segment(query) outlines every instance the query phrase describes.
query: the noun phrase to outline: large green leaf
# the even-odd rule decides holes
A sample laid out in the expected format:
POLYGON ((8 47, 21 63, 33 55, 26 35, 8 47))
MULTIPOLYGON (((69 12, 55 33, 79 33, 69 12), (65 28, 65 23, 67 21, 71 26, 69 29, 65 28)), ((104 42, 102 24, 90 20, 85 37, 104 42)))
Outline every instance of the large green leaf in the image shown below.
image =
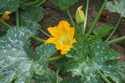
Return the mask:
POLYGON ((49 69, 48 66, 48 57, 49 57, 55 53, 56 52, 56 48, 55 50, 54 46, 48 45, 42 45, 36 48, 36 55, 34 59, 36 59, 37 63, 36 61, 33 66, 35 76, 33 76, 33 79, 38 83, 56 83, 56 76, 55 72, 49 69))
POLYGON ((28 54, 27 53, 23 47, 25 46, 26 41, 28 41, 28 39, 32 34, 30 30, 24 29, 25 28, 20 29, 21 27, 19 28, 15 28, 8 30, 8 31, 7 35, 1 38, 0 41, 0 74, 1 78, 0 83, 9 83, 13 81, 15 78, 16 80, 16 82, 19 83, 28 81, 31 76, 31 72, 29 72, 32 65, 32 59, 31 61, 28 57, 28 54))
MULTIPOLYGON (((78 77, 80 78, 76 80, 80 80, 82 81, 78 83, 81 83, 103 83, 109 81, 107 82, 114 83, 124 83, 125 81, 125 73, 124 71, 125 67, 123 62, 117 62, 116 59, 119 55, 120 54, 110 48, 107 44, 102 42, 103 41, 98 40, 92 41, 88 40, 79 40, 76 45, 68 55, 67 53, 67 59, 64 61, 59 63, 63 64, 60 69, 65 70, 65 72, 71 72, 72 74, 71 78, 78 77)), ((73 83, 69 81, 68 83, 73 83)), ((77 82, 74 81, 74 83, 77 83, 77 82)))
POLYGON ((117 0, 119 1, 115 1, 113 2, 111 1, 107 2, 106 8, 112 12, 116 12, 120 14, 121 14, 121 16, 125 17, 125 0, 117 0))
POLYGON ((36 48, 36 56, 33 58, 38 61, 36 62, 38 63, 34 63, 37 65, 34 65, 34 70, 37 75, 45 75, 43 73, 43 69, 46 69, 44 71, 49 69, 47 69, 48 67, 48 57, 49 57, 54 54, 56 50, 53 46, 47 45, 42 45, 36 48), (41 66, 39 65, 42 64, 41 66))
MULTIPOLYGON (((34 30, 27 27, 17 27, 19 28, 12 27, 12 28, 8 30, 7 34, 1 38, 0 39, 0 83, 11 83, 12 81, 16 83, 33 83, 31 82, 32 77, 39 75, 39 78, 44 78, 44 80, 48 80, 48 78, 53 77, 54 79, 54 74, 46 73, 50 71, 48 68, 47 61, 47 57, 48 57, 55 52, 53 46, 41 45, 43 46, 38 47, 35 53, 33 53, 33 51, 30 47, 30 43, 29 38, 34 34, 34 30), (38 57, 40 58, 33 58, 33 56, 38 57)), ((54 80, 50 80, 48 81, 53 81, 54 80)), ((49 82, 51 83, 53 82, 49 82)))
POLYGON ((55 5, 61 10, 66 10, 77 2, 79 1, 77 0, 54 0, 52 1, 54 4, 55 5))

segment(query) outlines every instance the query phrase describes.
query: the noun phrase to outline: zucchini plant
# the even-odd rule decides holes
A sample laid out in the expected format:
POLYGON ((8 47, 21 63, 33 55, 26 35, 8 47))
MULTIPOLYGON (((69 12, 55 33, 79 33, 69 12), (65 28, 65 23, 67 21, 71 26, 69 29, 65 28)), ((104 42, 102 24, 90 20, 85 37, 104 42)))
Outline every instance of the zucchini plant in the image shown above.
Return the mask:
POLYGON ((77 0, 55 0, 51 1, 54 6, 66 15, 64 20, 59 21, 57 25, 48 27, 48 34, 46 31, 42 30, 43 33, 49 37, 45 38, 41 38, 37 36, 42 25, 39 24, 43 18, 45 13, 44 12, 44 5, 47 0, 10 0, 4 1, 6 0, 0 0, 0 29, 3 28, 5 29, 6 33, 0 35, 0 83, 125 83, 125 62, 118 59, 121 55, 118 51, 114 50, 111 46, 112 43, 115 43, 125 39, 125 36, 114 39, 111 38, 118 27, 124 14, 122 10, 117 10, 117 7, 124 7, 124 0, 117 2, 117 5, 113 4, 106 0, 104 2, 93 22, 89 22, 88 18, 89 0, 82 0, 86 2, 85 12, 82 8, 82 6, 79 7, 76 12, 76 15, 72 16, 70 12, 70 7, 80 2, 77 0), (114 12, 121 13, 121 17, 115 27, 111 25, 105 24, 99 27, 95 25, 99 19, 102 12, 106 8, 114 12), (14 23, 9 23, 1 17, 5 11, 10 11, 12 12, 14 23), (39 44, 34 47, 32 43, 34 40, 39 44), (109 6, 113 6, 110 9, 109 6))

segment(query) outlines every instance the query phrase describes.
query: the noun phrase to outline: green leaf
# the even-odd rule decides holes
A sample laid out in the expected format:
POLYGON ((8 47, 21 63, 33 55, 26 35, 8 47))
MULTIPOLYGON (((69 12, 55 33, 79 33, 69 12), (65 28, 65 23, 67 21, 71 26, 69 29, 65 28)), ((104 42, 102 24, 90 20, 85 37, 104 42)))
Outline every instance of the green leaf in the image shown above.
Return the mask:
POLYGON ((28 55, 24 48, 23 48, 25 44, 28 39, 33 33, 31 31, 20 27, 21 28, 15 28, 8 30, 8 31, 7 35, 1 38, 0 41, 0 74, 2 78, 0 79, 0 83, 9 83, 13 81, 15 79, 16 79, 16 83, 24 82, 28 81, 31 76, 30 67, 31 69, 32 63, 32 59, 31 61, 28 57, 28 55))
POLYGON ((108 25, 104 24, 106 25, 103 25, 95 29, 93 33, 97 36, 95 37, 101 38, 106 37, 110 32, 113 28, 112 26, 108 25))
POLYGON ((64 11, 68 9, 77 2, 79 1, 77 0, 54 0, 51 2, 55 3, 53 4, 59 8, 59 9, 64 11))
POLYGON ((55 53, 56 52, 56 48, 55 50, 54 46, 48 45, 40 45, 40 46, 36 48, 35 52, 37 52, 35 54, 37 55, 33 57, 35 61, 38 61, 34 63, 34 70, 35 74, 39 75, 43 74, 43 71, 47 70, 48 66, 48 57, 49 57, 55 53), (43 70, 44 69, 46 70, 43 70))
POLYGON ((12 81, 16 83, 31 83, 33 77, 40 76, 38 77, 45 80, 43 81, 50 81, 46 83, 52 83, 54 80, 50 79, 52 77, 54 79, 55 77, 55 75, 54 71, 53 74, 48 72, 52 72, 51 71, 48 67, 47 58, 48 57, 55 52, 53 46, 51 46, 43 45, 39 47, 33 53, 33 51, 30 46, 30 42, 29 38, 33 35, 34 35, 35 31, 34 30, 27 27, 12 27, 12 28, 8 30, 7 34, 1 38, 0 39, 0 83, 11 83, 12 81), (33 58, 33 56, 37 57, 38 58, 33 58))
MULTIPOLYGON (((40 62, 44 60, 45 61, 45 59, 47 59, 48 57, 52 56, 56 51, 55 47, 53 45, 40 45, 39 47, 36 48, 36 54, 37 54, 36 58, 38 58, 40 60, 40 62), (46 58, 44 59, 44 58, 46 58), (42 57, 41 57, 42 56, 42 57)), ((47 60, 46 60, 47 61, 47 60)))
POLYGON ((120 1, 116 1, 112 2, 112 1, 107 2, 106 8, 112 12, 116 12, 120 14, 121 16, 125 17, 125 0, 118 0, 120 1))
POLYGON ((21 15, 20 16, 21 21, 25 21, 24 22, 28 20, 29 21, 39 22, 43 17, 43 8, 41 7, 28 7, 30 8, 26 8, 21 11, 20 12, 21 15))
POLYGON ((64 60, 66 61, 60 61, 60 64, 62 64, 60 69, 62 69, 62 71, 69 72, 71 72, 72 76, 70 76, 71 78, 78 77, 80 78, 77 80, 81 80, 81 83, 102 83, 107 82, 107 80, 111 83, 123 83, 125 82, 125 78, 124 74, 125 74, 124 70, 125 68, 123 64, 125 63, 123 62, 117 62, 116 59, 119 55, 119 53, 118 53, 112 49, 105 43, 98 39, 98 40, 91 41, 87 39, 83 40, 78 41, 74 48, 73 48, 69 54, 67 54, 67 59, 64 60))
POLYGON ((19 6, 20 0, 0 0, 0 12, 7 11, 16 11, 17 10, 19 6))
POLYGON ((34 75, 33 79, 34 79, 36 83, 56 83, 56 78, 57 80, 55 72, 51 71, 53 70, 45 69, 45 67, 42 71, 41 75, 34 75))
POLYGON ((35 79, 37 83, 56 83, 56 76, 55 72, 49 69, 48 66, 48 57, 49 57, 55 53, 56 52, 56 48, 55 50, 54 46, 48 45, 42 45, 36 48, 36 55, 38 55, 34 57, 37 57, 35 59, 37 60, 36 64, 35 62, 33 66, 35 75, 33 78, 34 78, 34 81, 35 79))
POLYGON ((125 68, 125 64, 124 66, 125 62, 120 61, 122 62, 118 61, 119 62, 114 61, 109 63, 112 63, 110 64, 105 64, 102 68, 103 71, 105 76, 111 79, 113 79, 111 80, 117 83, 124 83, 125 81, 125 75, 124 77, 125 71, 124 72, 125 68))

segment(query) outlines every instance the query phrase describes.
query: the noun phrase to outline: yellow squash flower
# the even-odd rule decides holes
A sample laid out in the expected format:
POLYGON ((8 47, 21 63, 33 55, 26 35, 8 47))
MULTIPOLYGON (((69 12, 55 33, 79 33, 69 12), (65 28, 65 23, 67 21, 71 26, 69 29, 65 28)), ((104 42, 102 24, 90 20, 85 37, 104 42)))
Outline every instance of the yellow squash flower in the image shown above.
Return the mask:
POLYGON ((70 50, 73 46, 73 43, 77 42, 76 41, 74 37, 75 28, 70 26, 70 25, 67 21, 63 20, 61 21, 60 21, 58 25, 53 27, 49 27, 48 30, 51 35, 52 36, 48 38, 46 42, 46 43, 53 44, 57 47, 55 48, 60 51, 62 55, 66 54, 69 50, 70 52, 70 50))

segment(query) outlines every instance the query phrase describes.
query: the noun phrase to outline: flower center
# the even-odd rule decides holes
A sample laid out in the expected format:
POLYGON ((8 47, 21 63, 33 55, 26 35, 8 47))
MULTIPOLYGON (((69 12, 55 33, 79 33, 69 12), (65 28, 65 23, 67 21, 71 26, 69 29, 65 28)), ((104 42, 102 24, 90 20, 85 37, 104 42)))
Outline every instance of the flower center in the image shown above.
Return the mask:
POLYGON ((67 38, 66 34, 65 34, 60 37, 60 41, 63 45, 64 44, 68 42, 68 38, 67 38))

